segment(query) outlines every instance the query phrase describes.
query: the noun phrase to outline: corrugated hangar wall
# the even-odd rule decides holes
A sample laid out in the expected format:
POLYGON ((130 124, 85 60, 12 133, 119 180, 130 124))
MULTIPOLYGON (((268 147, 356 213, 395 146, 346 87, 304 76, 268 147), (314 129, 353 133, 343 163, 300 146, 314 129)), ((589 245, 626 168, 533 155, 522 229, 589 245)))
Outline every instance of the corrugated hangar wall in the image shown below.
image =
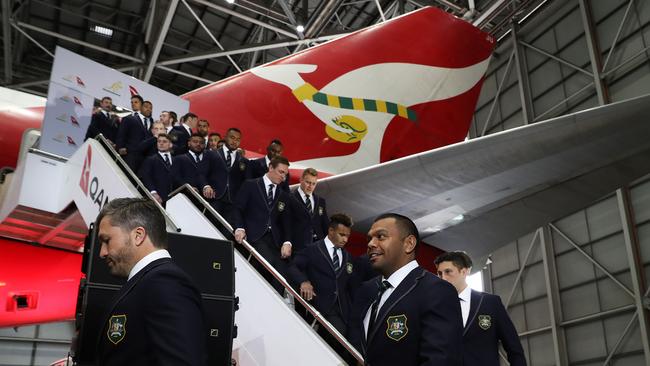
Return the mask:
MULTIPOLYGON (((612 193, 589 207, 556 221, 506 245, 491 255, 491 263, 484 267, 485 288, 503 297, 520 335, 530 365, 650 365, 648 338, 648 310, 643 310, 643 294, 647 297, 650 274, 650 177, 612 193)), ((650 3, 646 0, 549 0, 529 19, 519 19, 500 43, 487 75, 470 132, 470 139, 608 103, 623 100, 650 92, 650 3)), ((71 321, 10 329, 0 329, 0 365, 45 365, 65 356, 73 331, 71 321)))
MULTIPOLYGON (((483 275, 486 289, 500 295, 518 330, 530 365, 650 365, 650 346, 648 342, 650 259, 650 177, 646 177, 628 187, 623 187, 590 206, 545 226, 500 248, 490 256, 491 263, 484 266, 483 275)), ((489 70, 475 114, 470 139, 577 111, 650 93, 650 2, 615 0, 601 1, 571 0, 553 2, 527 22, 512 25, 510 32, 501 41, 489 70)))

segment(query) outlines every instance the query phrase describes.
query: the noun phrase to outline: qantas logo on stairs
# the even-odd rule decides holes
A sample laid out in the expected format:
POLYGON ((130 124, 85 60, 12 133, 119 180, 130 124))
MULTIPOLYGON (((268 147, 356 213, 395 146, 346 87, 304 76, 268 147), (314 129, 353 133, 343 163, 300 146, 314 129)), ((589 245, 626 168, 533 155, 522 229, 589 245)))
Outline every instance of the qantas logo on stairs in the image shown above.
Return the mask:
POLYGON ((99 177, 91 175, 92 149, 89 144, 82 170, 79 184, 84 195, 92 200, 94 204, 97 204, 99 211, 109 200, 109 196, 105 194, 104 190, 100 185, 99 177))

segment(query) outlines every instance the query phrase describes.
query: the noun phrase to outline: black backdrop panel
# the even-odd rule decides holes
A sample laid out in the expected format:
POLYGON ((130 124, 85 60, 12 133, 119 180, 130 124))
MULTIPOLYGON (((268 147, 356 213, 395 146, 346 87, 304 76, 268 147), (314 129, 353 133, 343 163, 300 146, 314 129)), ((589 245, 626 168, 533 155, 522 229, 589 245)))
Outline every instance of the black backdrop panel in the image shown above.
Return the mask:
MULTIPOLYGON (((205 320, 209 365, 230 365, 234 320, 234 266, 233 247, 231 242, 170 233, 169 238, 169 251, 174 261, 190 276, 202 295, 205 320)), ((87 242, 82 269, 86 274, 87 280, 83 283, 79 293, 80 298, 77 307, 77 328, 79 332, 75 348, 75 362, 79 365, 88 365, 96 363, 94 357, 98 338, 103 329, 103 322, 114 295, 126 280, 110 275, 107 265, 99 256, 99 245, 95 239, 96 233, 92 229, 87 242)))

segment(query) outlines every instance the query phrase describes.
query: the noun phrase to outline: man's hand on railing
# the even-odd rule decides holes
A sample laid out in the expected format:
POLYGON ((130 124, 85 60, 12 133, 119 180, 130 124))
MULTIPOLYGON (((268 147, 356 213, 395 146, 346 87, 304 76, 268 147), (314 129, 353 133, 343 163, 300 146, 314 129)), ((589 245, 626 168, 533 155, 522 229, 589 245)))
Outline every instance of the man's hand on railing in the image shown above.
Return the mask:
POLYGON ((300 288, 300 294, 305 300, 309 301, 313 300, 311 299, 316 296, 312 285, 309 280, 301 283, 300 288))
POLYGON ((207 199, 212 199, 216 196, 214 191, 211 186, 207 185, 204 187, 203 188, 203 196, 207 199))
POLYGON ((125 148, 120 148, 118 151, 119 155, 123 156, 127 155, 127 149, 125 148))
POLYGON ((292 251, 292 246, 290 242, 284 242, 281 248, 281 258, 284 259, 291 257, 292 251))
POLYGON ((235 240, 239 243, 241 244, 244 239, 245 239, 246 235, 245 229, 241 228, 239 228, 235 230, 235 240))

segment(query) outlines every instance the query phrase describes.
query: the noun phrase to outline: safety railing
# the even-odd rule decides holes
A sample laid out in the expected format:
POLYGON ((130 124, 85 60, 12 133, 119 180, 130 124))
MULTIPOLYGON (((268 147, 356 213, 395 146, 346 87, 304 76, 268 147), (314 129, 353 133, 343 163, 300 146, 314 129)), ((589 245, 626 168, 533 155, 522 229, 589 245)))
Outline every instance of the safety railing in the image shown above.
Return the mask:
MULTIPOLYGON (((332 324, 327 321, 321 313, 299 295, 299 294, 289 283, 262 255, 258 253, 252 245, 244 239, 241 244, 250 254, 248 258, 249 263, 253 258, 259 262, 276 280, 280 282, 287 292, 307 310, 314 318, 314 322, 311 323, 312 328, 318 323, 329 333, 333 336, 336 340, 360 364, 364 364, 363 357, 332 324)), ((188 184, 183 185, 169 194, 170 198, 177 194, 184 194, 227 239, 236 243, 233 228, 201 195, 188 184)))
POLYGON ((113 147, 111 143, 101 134, 98 134, 95 138, 102 146, 118 166, 133 185, 143 197, 146 197, 153 201, 164 217, 168 228, 172 231, 180 232, 181 230, 175 223, 171 217, 168 214, 164 208, 152 195, 136 175, 113 147))

